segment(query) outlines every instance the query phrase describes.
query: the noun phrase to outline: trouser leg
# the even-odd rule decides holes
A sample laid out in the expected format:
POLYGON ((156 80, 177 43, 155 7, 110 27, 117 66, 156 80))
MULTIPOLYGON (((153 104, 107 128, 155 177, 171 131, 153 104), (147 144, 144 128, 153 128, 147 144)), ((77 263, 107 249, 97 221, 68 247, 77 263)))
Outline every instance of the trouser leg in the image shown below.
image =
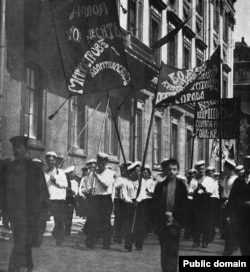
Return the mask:
POLYGON ((11 272, 19 272, 19 271, 22 267, 33 268, 32 254, 31 249, 31 229, 29 229, 29 225, 27 224, 17 222, 20 220, 16 219, 18 220, 11 220, 11 226, 14 240, 14 244, 9 261, 9 266, 8 271, 11 272))
POLYGON ((202 217, 202 213, 200 207, 200 203, 195 203, 194 206, 194 213, 193 230, 193 237, 194 243, 200 244, 200 238, 202 231, 202 222, 203 218, 202 217))
POLYGON ((70 235, 71 231, 73 216, 74 209, 74 205, 72 204, 66 204, 65 207, 65 233, 66 235, 70 235))
POLYGON ((162 271, 165 272, 177 272, 178 254, 179 248, 180 230, 178 227, 174 227, 174 230, 172 226, 171 227, 167 227, 166 229, 159 231, 159 237, 161 248, 161 261, 162 271))
POLYGON ((52 213, 54 218, 54 222, 55 226, 54 227, 53 234, 55 238, 58 245, 62 244, 64 239, 65 231, 65 222, 64 218, 65 208, 65 201, 63 200, 52 200, 52 213))
POLYGON ((102 225, 103 241, 103 247, 108 248, 110 248, 109 247, 111 243, 111 221, 112 205, 112 201, 111 196, 104 196, 100 198, 99 207, 99 211, 101 212, 99 217, 100 218, 100 222, 99 223, 101 227, 102 225), (101 208, 102 206, 103 210, 101 211, 101 208))
POLYGON ((146 232, 146 222, 147 224, 146 210, 145 201, 142 201, 138 206, 136 212, 135 231, 135 247, 138 249, 142 248, 146 232))
POLYGON ((132 247, 133 238, 131 232, 132 225, 134 216, 134 209, 132 205, 127 203, 125 203, 124 208, 124 215, 125 213, 124 222, 124 230, 125 246, 128 247, 132 247))

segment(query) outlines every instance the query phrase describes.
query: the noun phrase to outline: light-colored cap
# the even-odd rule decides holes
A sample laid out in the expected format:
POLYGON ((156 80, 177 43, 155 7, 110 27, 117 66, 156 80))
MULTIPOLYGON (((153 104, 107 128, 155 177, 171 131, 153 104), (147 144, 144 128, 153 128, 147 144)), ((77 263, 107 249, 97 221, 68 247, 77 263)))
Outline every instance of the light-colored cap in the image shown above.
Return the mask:
POLYGON ((94 163, 97 163, 96 159, 91 159, 87 161, 86 164, 86 165, 94 163))
POLYGON ((229 159, 225 159, 225 164, 228 164, 234 167, 236 167, 236 166, 235 162, 229 159))
POLYGON ((188 170, 188 174, 198 173, 197 172, 197 170, 193 168, 188 170))
POLYGON ((201 161, 196 162, 195 167, 196 168, 200 167, 201 166, 205 165, 205 161, 203 160, 199 160, 201 161))
POLYGON ((71 173, 75 171, 75 166, 71 166, 67 168, 64 170, 65 175, 66 174, 71 173))
POLYGON ((35 158, 31 160, 34 162, 42 163, 42 161, 40 160, 41 159, 35 158))
POLYGON ((133 163, 127 168, 128 170, 129 171, 130 171, 137 167, 141 167, 141 162, 137 161, 133 163))
POLYGON ((166 163, 169 159, 170 158, 165 158, 161 161, 161 165, 166 163))
POLYGON ((58 157, 56 153, 57 152, 52 151, 48 151, 50 152, 47 152, 45 157, 53 157, 57 158, 58 157))
POLYGON ((108 169, 113 170, 113 169, 111 165, 108 165, 104 168, 108 169))
POLYGON ((215 168, 212 166, 208 166, 206 169, 206 171, 215 171, 215 168))
POLYGON ((239 165, 235 167, 236 172, 237 171, 241 171, 244 170, 244 166, 243 165, 239 165))
POLYGON ((103 152, 99 152, 97 155, 97 158, 105 159, 108 160, 109 159, 109 155, 103 152))
POLYGON ((220 173, 216 172, 215 171, 214 176, 220 176, 220 173))
POLYGON ((147 164, 145 164, 144 168, 150 170, 151 170, 151 167, 147 164))

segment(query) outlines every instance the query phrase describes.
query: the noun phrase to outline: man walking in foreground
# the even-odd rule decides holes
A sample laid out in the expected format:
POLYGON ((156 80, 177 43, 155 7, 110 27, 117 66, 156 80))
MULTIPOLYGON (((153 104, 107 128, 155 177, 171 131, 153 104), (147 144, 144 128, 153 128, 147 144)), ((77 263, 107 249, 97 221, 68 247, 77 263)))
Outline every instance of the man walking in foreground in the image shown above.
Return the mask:
POLYGON ((33 270, 32 252, 31 248, 40 245, 42 238, 43 231, 38 230, 40 229, 39 223, 42 215, 46 209, 48 198, 48 192, 42 169, 39 165, 28 158, 26 153, 28 141, 28 137, 21 136, 11 137, 11 140, 14 160, 5 165, 1 172, 0 207, 8 217, 9 219, 14 240, 14 244, 10 258, 8 272, 28 272, 33 270))
POLYGON ((169 159, 166 163, 166 171, 167 175, 166 179, 162 182, 157 184, 153 197, 153 203, 155 210, 157 214, 156 227, 158 231, 158 235, 160 243, 161 249, 161 266, 163 272, 177 272, 177 262, 179 247, 180 234, 181 226, 184 225, 187 199, 187 192, 185 184, 177 178, 179 171, 179 163, 174 159, 169 159))

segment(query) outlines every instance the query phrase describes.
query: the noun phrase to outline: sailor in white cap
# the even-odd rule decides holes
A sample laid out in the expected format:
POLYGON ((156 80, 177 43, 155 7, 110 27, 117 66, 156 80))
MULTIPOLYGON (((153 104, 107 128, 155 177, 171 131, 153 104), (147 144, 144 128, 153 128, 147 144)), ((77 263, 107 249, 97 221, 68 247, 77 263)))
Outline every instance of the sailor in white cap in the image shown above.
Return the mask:
POLYGON ((52 233, 56 240, 56 245, 61 246, 64 240, 65 232, 64 225, 65 227, 64 214, 65 208, 66 192, 68 185, 67 179, 65 174, 63 170, 56 167, 56 161, 57 155, 54 151, 50 151, 46 153, 46 158, 47 168, 45 171, 45 178, 47 183, 49 194, 51 212, 54 218, 54 222, 55 224, 54 229, 52 233))
POLYGON ((141 183, 140 191, 138 193, 139 187, 139 181, 141 173, 141 163, 137 161, 131 164, 128 168, 129 174, 129 178, 126 183, 122 187, 122 195, 124 202, 125 212, 124 225, 125 243, 124 248, 129 251, 132 251, 133 242, 135 242, 135 246, 137 250, 141 251, 143 246, 143 241, 145 236, 146 228, 145 221, 146 223, 145 211, 145 207, 144 200, 146 199, 146 195, 145 180, 142 178, 141 183), (132 223, 133 223, 135 208, 137 207, 136 219, 135 223, 134 232, 134 237, 132 237, 131 231, 132 223))
POLYGON ((125 213, 124 206, 124 202, 122 198, 122 188, 123 184, 127 183, 128 179, 128 172, 127 167, 128 167, 133 163, 129 161, 126 161, 126 163, 121 163, 119 164, 120 170, 120 175, 115 181, 114 188, 115 192, 114 199, 114 213, 115 217, 114 226, 114 242, 121 244, 124 237, 123 225, 124 221, 124 211, 125 213))
POLYGON ((227 219, 227 210, 228 202, 233 185, 238 176, 235 173, 235 169, 236 165, 233 161, 229 159, 225 159, 224 165, 224 169, 225 177, 221 184, 222 188, 222 204, 221 208, 223 224, 224 228, 224 232, 226 240, 225 241, 225 245, 223 255, 229 256, 233 254, 234 249, 236 245, 235 242, 235 238, 231 225, 227 219))
POLYGON ((144 167, 144 168, 142 171, 142 175, 145 181, 146 191, 146 198, 145 202, 146 210, 147 228, 146 229, 147 233, 150 233, 153 229, 153 206, 152 199, 155 188, 155 187, 157 183, 152 177, 152 174, 150 166, 147 163, 144 167))
POLYGON ((193 241, 194 239, 193 247, 195 248, 199 247, 202 241, 202 247, 205 248, 207 247, 210 240, 210 219, 211 199, 211 195, 216 191, 214 179, 208 176, 205 176, 205 160, 200 160, 195 164, 195 168, 198 172, 196 178, 192 181, 194 185, 196 183, 195 189, 193 193, 193 205, 194 217, 193 226, 194 230, 193 235, 193 241))
POLYGON ((93 196, 92 202, 93 206, 92 214, 93 212, 93 223, 88 232, 87 237, 85 243, 87 247, 94 248, 99 237, 99 232, 103 233, 103 249, 109 249, 111 242, 111 215, 113 207, 112 200, 112 196, 114 183, 115 179, 114 175, 114 171, 106 168, 106 166, 109 160, 109 156, 104 153, 97 153, 97 169, 93 173, 94 177, 93 196))
POLYGON ((205 172, 206 176, 212 177, 212 179, 215 171, 215 168, 213 166, 209 166, 207 167, 205 172))
POLYGON ((238 165, 237 167, 236 165, 235 171, 239 178, 240 177, 244 177, 245 175, 245 170, 244 165, 238 165))
POLYGON ((161 163, 162 172, 160 173, 156 176, 156 180, 157 182, 161 182, 165 180, 167 176, 166 171, 166 166, 169 159, 170 158, 164 158, 161 163))
POLYGON ((97 165, 97 160, 95 159, 90 159, 86 162, 86 166, 90 169, 88 170, 95 170, 97 165))

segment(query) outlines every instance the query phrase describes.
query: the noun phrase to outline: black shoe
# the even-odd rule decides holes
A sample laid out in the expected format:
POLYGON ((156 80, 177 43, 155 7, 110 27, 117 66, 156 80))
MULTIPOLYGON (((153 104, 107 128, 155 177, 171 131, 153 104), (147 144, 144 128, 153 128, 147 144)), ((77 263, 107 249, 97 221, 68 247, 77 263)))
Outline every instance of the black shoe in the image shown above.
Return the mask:
POLYGON ((91 243, 89 242, 85 242, 86 247, 92 249, 94 249, 95 246, 91 243))
POLYGON ((132 246, 126 245, 125 244, 124 249, 127 250, 128 252, 132 252, 132 246))
POLYGON ((142 247, 136 247, 137 251, 142 251, 142 247))
POLYGON ((200 246, 200 244, 198 243, 193 243, 192 247, 195 248, 201 247, 200 246))

